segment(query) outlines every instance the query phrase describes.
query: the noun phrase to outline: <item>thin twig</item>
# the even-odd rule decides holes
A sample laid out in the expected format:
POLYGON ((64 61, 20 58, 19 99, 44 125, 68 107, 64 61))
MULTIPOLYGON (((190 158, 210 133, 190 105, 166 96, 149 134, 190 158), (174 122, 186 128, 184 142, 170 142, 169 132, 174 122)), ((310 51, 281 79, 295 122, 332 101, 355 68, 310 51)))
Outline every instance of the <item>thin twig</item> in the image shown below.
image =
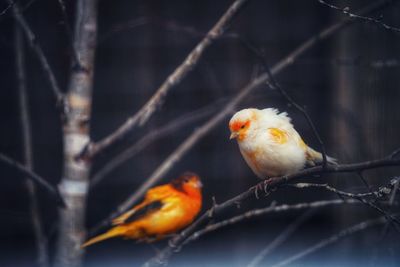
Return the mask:
POLYGON ((311 118, 304 107, 303 107, 293 100, 293 98, 289 95, 285 89, 284 89, 276 82, 267 62, 264 55, 256 48, 247 41, 241 38, 242 42, 248 49, 256 54, 261 60, 265 69, 267 74, 269 74, 269 78, 267 84, 273 89, 278 90, 285 99, 293 106, 299 111, 301 112, 307 121, 311 129, 319 144, 322 156, 322 166, 326 167, 327 163, 327 158, 325 146, 320 135, 315 126, 311 118))
POLYGON ((73 43, 73 33, 69 23, 69 18, 64 0, 58 0, 59 5, 62 13, 63 19, 62 25, 63 23, 65 30, 66 34, 69 42, 68 43, 73 59, 73 68, 78 68, 83 70, 84 68, 80 63, 79 57, 75 47, 73 43))
POLYGON ((400 221, 392 216, 387 212, 373 203, 364 199, 365 197, 374 196, 377 198, 380 198, 385 195, 391 194, 393 189, 399 180, 393 181, 387 186, 382 187, 378 190, 374 192, 362 193, 355 194, 342 191, 330 186, 326 184, 304 183, 292 184, 288 184, 288 186, 292 186, 298 188, 320 188, 334 193, 342 197, 348 197, 356 199, 365 204, 376 210, 387 217, 388 220, 395 223, 396 228, 400 233, 400 221))
POLYGON ((333 206, 345 204, 360 204, 360 202, 353 200, 348 200, 337 199, 333 200, 323 200, 311 202, 299 203, 290 205, 286 204, 277 205, 264 208, 251 210, 244 213, 222 221, 216 223, 210 224, 194 233, 182 243, 182 246, 186 245, 189 243, 198 239, 202 236, 211 232, 213 232, 227 226, 235 224, 255 217, 262 216, 272 213, 276 213, 292 211, 307 209, 313 209, 328 206, 333 206))
POLYGON ((385 217, 380 217, 376 219, 370 219, 342 230, 338 233, 333 235, 326 239, 324 239, 312 246, 286 259, 272 266, 274 267, 280 267, 289 265, 296 261, 325 247, 329 245, 337 242, 344 238, 377 225, 385 223, 386 221, 385 217))
POLYGON ((56 201, 57 205, 65 206, 64 205, 64 203, 57 188, 54 186, 48 183, 45 179, 29 169, 20 163, 3 154, 4 153, 0 153, 0 161, 11 167, 33 181, 42 188, 46 190, 51 196, 53 196, 56 201))
POLYGON ((317 188, 324 189, 324 190, 332 192, 343 197, 347 197, 355 199, 365 198, 368 197, 372 197, 376 199, 381 198, 390 194, 392 194, 392 192, 395 186, 398 182, 398 180, 397 179, 393 179, 388 185, 380 187, 378 190, 370 192, 364 193, 351 193, 340 190, 328 185, 328 184, 309 183, 305 183, 287 184, 287 186, 293 187, 301 189, 308 188, 317 188))
POLYGON ((382 18, 377 19, 360 15, 351 12, 349 7, 340 8, 340 7, 334 5, 322 0, 318 0, 320 3, 331 8, 339 11, 353 19, 357 19, 376 24, 386 29, 387 30, 393 31, 397 33, 400 33, 400 28, 394 27, 382 22, 382 18))
POLYGON ((278 235, 278 236, 256 255, 256 257, 246 266, 249 267, 254 267, 258 266, 265 257, 277 248, 293 235, 294 232, 307 220, 314 214, 315 210, 309 210, 304 213, 300 216, 286 228, 285 228, 283 232, 278 235))
POLYGON ((205 50, 219 38, 223 35, 226 29, 234 17, 241 9, 248 0, 235 0, 235 1, 207 34, 196 46, 190 53, 179 67, 177 67, 173 73, 169 76, 145 105, 135 114, 131 117, 121 126, 115 131, 101 140, 97 142, 89 144, 87 148, 86 154, 92 157, 118 140, 128 133, 131 129, 137 125, 143 125, 157 109, 162 103, 168 91, 177 85, 192 71, 199 61, 205 50))
POLYGON ((49 82, 52 91, 55 97, 57 102, 57 106, 61 108, 64 112, 64 99, 63 94, 59 86, 53 71, 49 64, 49 63, 40 45, 39 45, 36 37, 29 25, 23 16, 17 3, 15 3, 11 0, 7 0, 8 3, 11 4, 13 3, 13 13, 17 22, 18 22, 26 37, 31 47, 35 53, 39 60, 49 82))
MULTIPOLYGON (((393 204, 395 200, 397 193, 397 192, 399 189, 400 181, 400 177, 396 177, 397 179, 391 194, 389 200, 389 209, 393 204)), ((390 224, 389 220, 385 225, 383 229, 382 230, 381 235, 381 239, 382 241, 387 234, 389 229, 389 222, 390 224)))
MULTIPOLYGON (((392 158, 392 154, 381 159, 357 163, 350 164, 328 165, 324 168, 323 166, 318 166, 306 169, 294 174, 287 176, 270 178, 257 184, 240 194, 222 203, 217 205, 212 208, 214 215, 218 214, 227 209, 235 206, 239 203, 255 195, 255 190, 265 185, 266 193, 268 194, 274 189, 279 186, 314 174, 335 173, 357 172, 358 171, 383 167, 388 166, 400 166, 400 159, 392 158)), ((208 210, 188 227, 170 241, 167 247, 162 250, 153 258, 148 261, 144 266, 154 266, 166 263, 169 258, 177 248, 181 246, 183 242, 193 234, 196 230, 210 219, 208 215, 209 210, 208 210)))
MULTIPOLYGON (((149 145, 153 143, 157 140, 176 132, 180 129, 215 112, 216 106, 215 102, 213 104, 199 109, 184 115, 170 122, 166 125, 157 129, 152 130, 142 138, 134 144, 129 147, 112 159, 107 162, 103 167, 94 174, 91 180, 90 187, 94 187, 108 174, 116 168, 137 154, 149 145)), ((219 103, 222 101, 216 101, 219 103)))
POLYGON ((12 8, 15 2, 16 1, 12 1, 10 2, 9 2, 7 7, 0 12, 0 16, 2 16, 6 14, 10 8, 12 8))
MULTIPOLYGON (((221 122, 224 120, 227 115, 231 114, 238 104, 257 87, 263 85, 269 80, 270 74, 264 73, 240 90, 236 96, 222 108, 220 112, 213 117, 198 128, 169 155, 163 162, 137 190, 137 191, 129 196, 122 204, 118 206, 116 210, 94 227, 94 229, 99 229, 108 226, 113 219, 128 210, 134 203, 140 199, 147 190, 161 179, 174 165, 185 154, 203 137, 221 122)), ((271 74, 276 75, 291 65, 303 54, 319 42, 327 38, 341 29, 345 26, 355 22, 349 19, 346 19, 326 28, 316 35, 307 40, 299 46, 292 52, 281 60, 271 68, 271 74)), ((391 0, 384 0, 375 2, 359 11, 360 14, 367 14, 381 8, 387 4, 391 0)), ((337 169, 339 166, 332 166, 328 165, 325 169, 329 172, 335 168, 340 171, 346 169, 349 165, 341 165, 342 169, 337 169)), ((316 167, 305 170, 305 174, 322 171, 321 165, 316 167)), ((254 193, 254 188, 242 194, 241 197, 247 197, 254 193)), ((166 259, 170 256, 171 252, 160 253, 161 257, 166 259)), ((277 182, 282 182, 282 176, 276 180, 270 180, 273 184, 277 182)), ((371 165, 373 169, 376 163, 372 161, 371 165)), ((394 163, 390 160, 391 164, 395 165, 399 162, 394 163)), ((191 227, 187 229, 193 229, 191 227)))
MULTIPOLYGON (((28 98, 26 85, 25 59, 24 40, 20 29, 17 24, 15 27, 15 47, 16 69, 18 85, 19 97, 20 118, 22 137, 22 145, 24 153, 24 161, 26 168, 32 171, 33 169, 32 135, 28 102, 28 98)), ((43 226, 37 195, 36 186, 31 179, 26 179, 26 185, 29 195, 29 208, 32 222, 36 245, 38 266, 45 267, 49 266, 49 260, 47 239, 43 230, 43 226)))

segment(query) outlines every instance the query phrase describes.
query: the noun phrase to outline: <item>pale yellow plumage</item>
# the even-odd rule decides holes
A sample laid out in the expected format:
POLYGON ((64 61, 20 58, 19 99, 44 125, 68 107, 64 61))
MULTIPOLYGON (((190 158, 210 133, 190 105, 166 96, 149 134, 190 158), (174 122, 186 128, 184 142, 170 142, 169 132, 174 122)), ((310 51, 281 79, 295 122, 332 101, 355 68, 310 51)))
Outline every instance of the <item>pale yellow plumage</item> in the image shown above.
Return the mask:
MULTIPOLYGON (((269 108, 261 110, 252 108, 250 109, 244 109, 234 114, 229 123, 229 127, 231 132, 231 139, 236 138, 241 152, 246 162, 256 175, 263 179, 270 177, 286 175, 292 174, 302 169, 307 165, 314 165, 322 161, 322 155, 318 152, 306 145, 298 133, 294 128, 289 118, 285 112, 280 113, 275 109, 269 108)), ((335 158, 327 157, 329 163, 335 164, 335 158)))

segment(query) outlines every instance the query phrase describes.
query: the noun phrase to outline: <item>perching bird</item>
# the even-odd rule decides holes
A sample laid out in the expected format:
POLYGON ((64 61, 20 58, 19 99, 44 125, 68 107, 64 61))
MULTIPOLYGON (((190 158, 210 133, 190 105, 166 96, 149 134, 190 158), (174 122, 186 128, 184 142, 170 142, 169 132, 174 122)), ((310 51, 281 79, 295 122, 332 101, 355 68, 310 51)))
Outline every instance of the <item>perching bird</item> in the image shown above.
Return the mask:
MULTIPOLYGON (((236 138, 242 155, 249 166, 258 177, 262 179, 270 177, 283 176, 292 174, 302 169, 307 165, 313 166, 318 163, 322 163, 322 154, 307 146, 293 126, 286 112, 280 113, 277 109, 269 108, 261 110, 253 108, 244 109, 234 114, 229 123, 231 134, 230 139, 236 138)), ((327 156, 327 163, 336 164, 336 159, 327 156)))
POLYGON ((82 248, 107 239, 119 236, 136 240, 150 242, 158 240, 183 228, 190 224, 199 212, 202 204, 201 183, 200 179, 196 174, 190 173, 186 173, 167 184, 158 186, 148 190, 146 194, 143 202, 139 204, 129 211, 114 220, 112 225, 116 225, 105 233, 91 239, 84 243, 82 248))

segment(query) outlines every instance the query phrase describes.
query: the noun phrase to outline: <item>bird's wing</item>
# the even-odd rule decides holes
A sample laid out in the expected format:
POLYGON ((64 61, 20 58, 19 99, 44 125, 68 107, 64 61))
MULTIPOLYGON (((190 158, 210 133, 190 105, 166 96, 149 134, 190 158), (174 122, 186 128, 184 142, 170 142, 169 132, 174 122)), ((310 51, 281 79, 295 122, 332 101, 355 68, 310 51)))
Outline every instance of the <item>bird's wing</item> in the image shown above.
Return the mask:
POLYGON ((154 212, 162 208, 164 204, 161 200, 155 200, 157 201, 148 202, 144 202, 138 205, 129 211, 120 216, 113 220, 113 225, 118 225, 132 222, 137 220, 145 216, 150 213, 154 212))
POLYGON ((113 220, 113 225, 117 225, 129 222, 131 222, 140 218, 147 214, 151 211, 152 212, 159 209, 163 206, 163 200, 173 195, 175 190, 171 190, 171 187, 168 183, 167 185, 163 185, 155 187, 149 190, 146 194, 144 201, 125 213, 113 220))
POLYGON ((284 130, 279 128, 275 128, 271 127, 273 128, 268 128, 268 132, 269 136, 275 143, 280 144, 285 144, 288 140, 288 133, 284 130))
POLYGON ((173 195, 175 191, 171 186, 170 184, 165 184, 167 185, 158 186, 151 189, 147 192, 145 199, 147 201, 151 201, 162 200, 173 195))

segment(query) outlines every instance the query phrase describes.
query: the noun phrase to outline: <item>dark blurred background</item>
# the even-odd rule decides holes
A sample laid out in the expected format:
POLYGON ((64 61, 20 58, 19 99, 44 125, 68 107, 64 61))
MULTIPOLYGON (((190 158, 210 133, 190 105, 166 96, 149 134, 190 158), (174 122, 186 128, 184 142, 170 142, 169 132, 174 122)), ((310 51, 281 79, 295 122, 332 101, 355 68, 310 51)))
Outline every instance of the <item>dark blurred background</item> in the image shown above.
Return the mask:
MULTIPOLYGON (((313 120, 326 146, 328 154, 343 162, 354 162, 382 157, 399 147, 400 125, 399 98, 400 34, 373 23, 361 22, 349 27, 321 42, 275 78, 300 106, 304 106, 313 120)), ((91 133, 93 140, 98 140, 111 132, 139 109, 186 56, 229 6, 233 1, 135 0, 103 1, 99 2, 99 30, 94 82, 91 133)), ((136 129, 120 142, 97 157, 92 173, 96 173, 109 160, 144 136, 180 117, 208 105, 215 109, 210 117, 260 71, 260 60, 236 38, 222 38, 209 48, 193 72, 168 94, 164 104, 144 127, 136 129)), ((344 14, 322 5, 316 0, 291 1, 287 0, 252 0, 237 16, 228 32, 237 34, 263 51, 268 62, 272 65, 328 25, 345 18, 344 14)), ((163 183, 188 170, 199 173, 204 180, 204 210, 210 206, 212 197, 221 202, 245 190, 256 183, 257 179, 243 160, 235 142, 230 141, 227 118, 186 154, 164 178, 163 183)), ((264 216, 212 233, 189 245, 171 259, 171 266, 244 266, 292 221, 299 216, 301 211, 264 216)), ((89 192, 86 226, 91 227, 108 215, 153 172, 156 167, 197 127, 209 117, 204 117, 154 142, 108 175, 89 192)), ((28 91, 33 133, 34 169, 52 184, 59 183, 62 168, 62 142, 59 118, 49 86, 36 57, 27 46, 28 91)), ((28 198, 22 179, 10 168, 0 164, 0 266, 35 266, 34 240, 28 209, 28 198)), ((299 261, 298 266, 399 266, 399 234, 392 229, 382 238, 382 227, 376 227, 334 244, 299 261)), ((21 135, 14 63, 13 19, 10 11, 0 17, 0 123, 0 152, 22 161, 21 135)), ((56 0, 20 1, 27 19, 47 55, 61 85, 66 88, 69 75, 70 55, 61 12, 56 0)), ((263 265, 277 262, 348 226, 379 215, 376 211, 361 205, 347 207, 330 207, 319 210, 282 246, 265 260, 263 265)), ((145 261, 165 245, 166 241, 150 245, 116 239, 88 248, 86 258, 86 266, 135 266, 145 261)), ((248 107, 275 107, 290 114, 296 128, 310 146, 319 149, 318 144, 304 117, 275 90, 260 86, 237 109, 248 107)), ((269 206, 272 200, 281 203, 295 203, 323 199, 335 199, 336 195, 315 189, 297 190, 284 188, 265 198, 246 200, 239 208, 223 215, 237 214, 251 208, 269 206)), ((345 175, 326 175, 306 181, 327 182, 335 187, 353 192, 368 191, 357 174, 345 175)), ((39 190, 41 211, 52 251, 57 225, 57 212, 54 204, 47 194, 39 190)), ((393 167, 365 172, 364 176, 372 188, 387 183, 400 169, 393 167)), ((389 25, 400 27, 400 4, 394 4, 372 15, 389 25)), ((332 1, 338 5, 354 11, 374 1, 332 1)), ((65 1, 72 21, 74 12, 74 1, 65 1)), ((2 0, 0 10, 8 6, 2 0)))

